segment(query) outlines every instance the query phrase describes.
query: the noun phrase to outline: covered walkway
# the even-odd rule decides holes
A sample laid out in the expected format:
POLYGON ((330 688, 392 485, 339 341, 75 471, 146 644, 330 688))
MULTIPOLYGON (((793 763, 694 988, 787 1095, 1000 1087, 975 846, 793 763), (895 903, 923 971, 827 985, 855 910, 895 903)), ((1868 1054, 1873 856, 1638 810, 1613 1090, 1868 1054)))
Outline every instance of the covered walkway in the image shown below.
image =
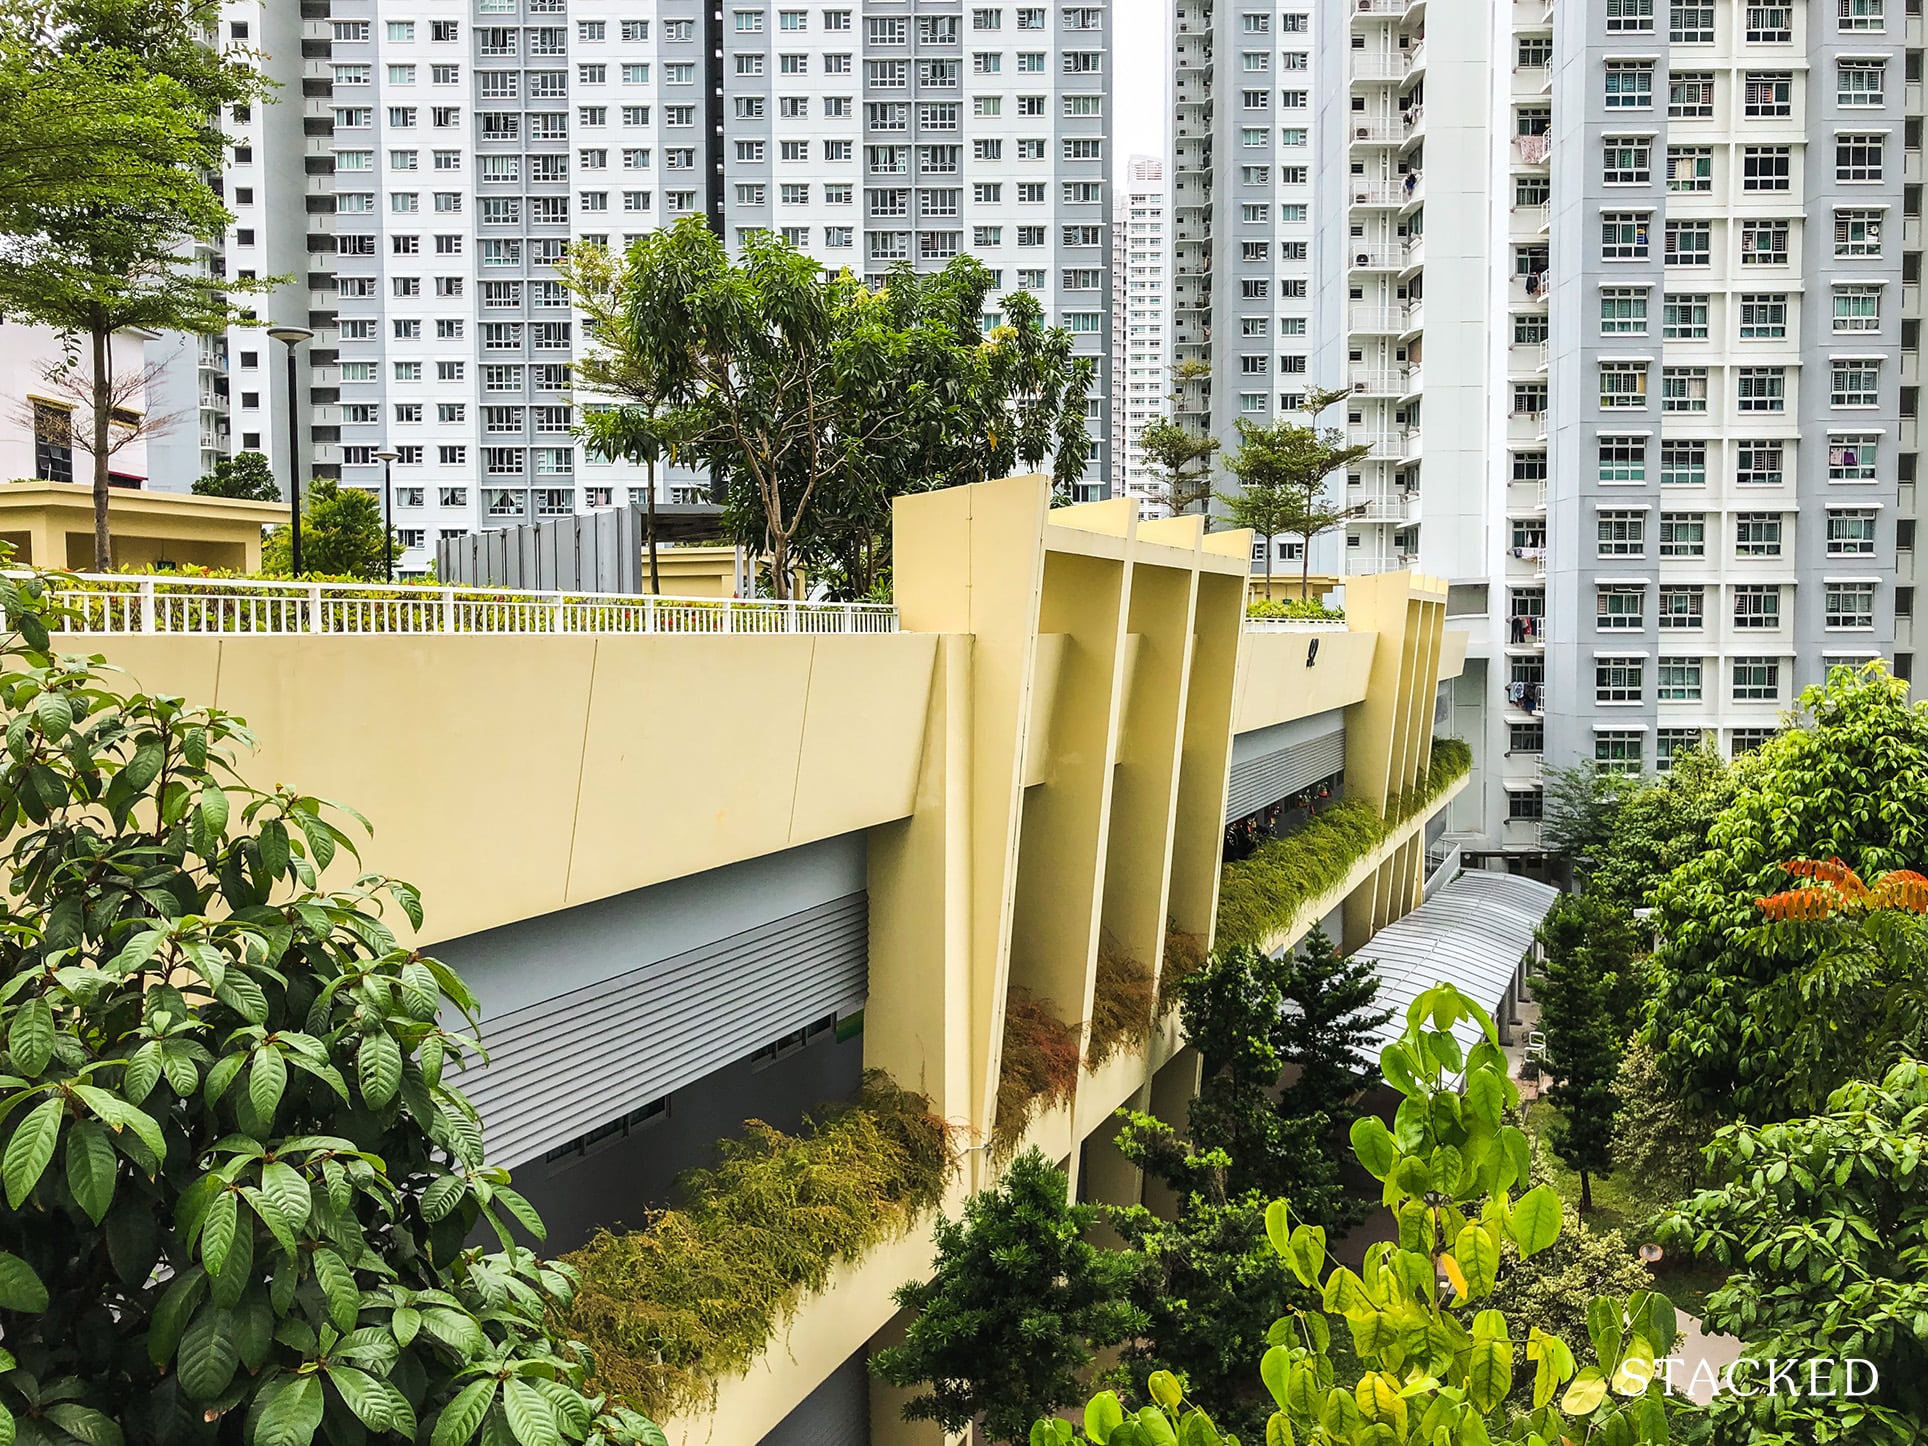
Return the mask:
MULTIPOLYGON (((1357 953, 1373 962, 1380 983, 1379 1006, 1394 1010, 1393 1018, 1380 1027, 1374 1050, 1398 1038, 1404 1029, 1407 1009, 1417 997, 1438 982, 1450 983, 1494 1013, 1503 1042, 1510 1042, 1510 1023, 1524 981, 1522 961, 1533 945, 1534 935, 1559 891, 1521 876, 1469 870, 1445 885, 1419 907, 1379 932, 1357 953)), ((1478 1039, 1477 1026, 1464 1021, 1454 1031, 1468 1047, 1478 1039)))

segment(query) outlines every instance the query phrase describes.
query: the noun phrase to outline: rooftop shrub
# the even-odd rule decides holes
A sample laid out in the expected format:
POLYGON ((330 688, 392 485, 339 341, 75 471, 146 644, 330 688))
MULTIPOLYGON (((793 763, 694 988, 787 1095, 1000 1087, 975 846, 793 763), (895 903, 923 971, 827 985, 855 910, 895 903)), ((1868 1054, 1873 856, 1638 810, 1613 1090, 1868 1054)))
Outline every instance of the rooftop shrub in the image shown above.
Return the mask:
POLYGON ((1247 618, 1340 621, 1345 618, 1343 607, 1329 607, 1316 598, 1296 598, 1280 600, 1255 599, 1248 602, 1246 612, 1247 618))
POLYGON ((581 1277, 574 1301, 558 1312, 559 1324, 593 1351, 597 1386, 658 1419, 704 1410, 713 1402, 718 1379, 747 1370, 809 1294, 825 1287, 835 1267, 904 1232, 939 1201, 956 1162, 951 1130, 929 1110, 929 1101, 872 1070, 853 1101, 827 1108, 795 1137, 752 1119, 741 1137, 721 1142, 717 1166, 688 1173, 679 1184, 687 1204, 653 1213, 642 1230, 619 1234, 603 1231, 568 1259, 581 1277))

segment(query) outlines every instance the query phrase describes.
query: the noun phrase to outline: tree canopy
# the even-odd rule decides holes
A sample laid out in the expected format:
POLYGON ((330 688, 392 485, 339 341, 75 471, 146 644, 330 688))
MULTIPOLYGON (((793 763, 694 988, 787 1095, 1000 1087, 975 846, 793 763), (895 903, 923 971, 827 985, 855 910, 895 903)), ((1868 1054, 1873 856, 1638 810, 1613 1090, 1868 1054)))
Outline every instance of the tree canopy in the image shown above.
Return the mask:
POLYGON ((217 459, 211 471, 196 480, 191 489, 195 494, 233 499, 273 502, 281 500, 281 491, 265 454, 257 451, 242 451, 231 456, 217 459))
POLYGON ((0 699, 9 747, 0 765, 0 844, 11 885, 0 947, 0 1322, 0 1435, 28 1446, 287 1446, 417 1437, 447 1446, 665 1446, 654 1425, 585 1391, 588 1361, 549 1333, 547 1310, 568 1300, 574 1277, 515 1240, 517 1227, 541 1238, 540 1218, 485 1159, 477 1111, 450 1081, 474 1050, 475 998, 453 971, 402 946, 380 915, 391 904, 419 926, 422 907, 408 885, 371 875, 345 887, 321 887, 319 872, 352 849, 334 808, 292 789, 249 786, 237 756, 253 742, 238 718, 173 697, 130 691, 118 672, 49 651, 49 606, 38 579, 1 579, 0 699), (477 1231, 494 1237, 499 1250, 468 1246, 477 1231))
MULTIPOLYGON (((372 494, 357 487, 346 487, 333 478, 319 478, 312 483, 302 501, 304 573, 371 580, 384 579, 391 555, 399 555, 400 548, 383 524, 380 504, 372 494)), ((290 576, 292 567, 292 536, 290 526, 284 523, 270 533, 263 544, 263 570, 271 576, 290 576)))
POLYGON ((1842 1041, 1817 1056, 1818 1032, 1802 1025, 1815 1019, 1789 981, 1815 959, 1814 940, 1797 932, 1765 930, 1757 901, 1784 888, 1784 861, 1838 859, 1867 877, 1916 866, 1928 855, 1928 704, 1907 702, 1907 687, 1873 662, 1861 668, 1840 667, 1802 695, 1800 720, 1733 765, 1732 797, 1707 828, 1707 847, 1654 887, 1654 995, 1645 1034, 1671 1087, 1689 1108, 1712 1116, 1760 1121, 1790 1118, 1818 1107, 1845 1078, 1830 1061, 1879 1060, 1878 1040, 1842 1041))
POLYGON ((1369 453, 1370 446, 1349 444, 1343 429, 1318 427, 1317 416, 1348 395, 1345 391, 1314 389, 1307 394, 1302 409, 1307 420, 1299 423, 1286 418, 1265 425, 1238 420, 1239 447, 1226 461, 1241 490, 1220 497, 1238 526, 1249 526, 1267 540, 1266 578, 1269 598, 1271 574, 1271 538, 1280 532, 1301 538, 1301 597, 1308 593, 1312 539, 1360 514, 1363 508, 1325 497, 1329 479, 1369 453))

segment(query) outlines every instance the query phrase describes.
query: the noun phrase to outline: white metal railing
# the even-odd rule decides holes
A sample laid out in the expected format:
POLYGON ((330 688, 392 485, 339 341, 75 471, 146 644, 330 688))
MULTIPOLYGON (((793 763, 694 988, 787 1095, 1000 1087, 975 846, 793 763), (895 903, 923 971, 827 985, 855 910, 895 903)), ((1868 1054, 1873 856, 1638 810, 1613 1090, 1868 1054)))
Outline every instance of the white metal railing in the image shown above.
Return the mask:
POLYGON ((413 633, 704 633, 895 633, 896 609, 888 604, 685 598, 558 591, 527 591, 464 586, 432 586, 56 573, 45 578, 63 614, 58 631, 83 635, 228 633, 265 635, 413 633))
POLYGON ((1462 863, 1462 848, 1460 844, 1454 843, 1442 850, 1436 845, 1427 852, 1426 860, 1428 872, 1423 885, 1423 898, 1431 899, 1440 887, 1456 878, 1461 871, 1462 863))
POLYGON ((1347 623, 1342 619, 1276 618, 1246 617, 1245 630, 1253 632, 1326 632, 1346 630, 1347 623))

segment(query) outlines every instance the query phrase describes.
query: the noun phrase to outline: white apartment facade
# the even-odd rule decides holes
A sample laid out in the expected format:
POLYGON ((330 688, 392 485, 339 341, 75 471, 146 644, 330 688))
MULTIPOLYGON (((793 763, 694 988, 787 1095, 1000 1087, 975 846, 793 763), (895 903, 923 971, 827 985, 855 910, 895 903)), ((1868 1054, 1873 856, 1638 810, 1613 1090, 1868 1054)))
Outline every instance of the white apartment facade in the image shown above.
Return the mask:
POLYGON ((1335 182, 1321 236, 1323 364, 1349 368, 1353 436, 1375 448, 1347 492, 1365 510, 1346 538, 1349 572, 1413 563, 1452 582, 1450 605, 1478 639, 1443 726, 1482 743, 1483 777, 1454 804, 1451 829, 1474 853, 1537 854, 1545 767, 1584 763, 1622 772, 1665 770, 1676 750, 1710 736, 1725 753, 1750 748, 1830 665, 1895 652, 1898 558, 1912 568, 1914 339, 1902 321, 1918 290, 1903 249, 1919 225, 1919 58, 1907 56, 1901 0, 1820 0, 1778 5, 1619 0, 1450 7, 1331 0, 1349 41, 1329 47, 1325 169, 1335 182))
MULTIPOLYGON (((263 327, 289 321, 316 334, 299 348, 299 444, 306 468, 373 490, 384 481, 378 452, 394 449, 395 520, 406 544, 405 571, 425 566, 437 537, 641 499, 643 469, 591 459, 574 439, 569 369, 580 335, 552 266, 572 242, 614 245, 699 212, 731 243, 753 228, 774 230, 824 261, 877 279, 900 261, 928 270, 963 252, 984 260, 1001 291, 1032 290, 1095 366, 1089 419, 1095 441, 1082 496, 1103 495, 1108 464, 1110 29, 1102 6, 919 6, 888 0, 829 7, 764 0, 706 8, 688 0, 300 0, 299 7, 228 0, 227 34, 264 51, 282 99, 235 118, 227 265, 297 280, 228 337, 234 446, 266 450, 281 471, 287 449, 285 354, 263 327)), ((660 477, 665 500, 701 500, 701 478, 660 477)))
POLYGON ((1170 334, 1169 197, 1164 181, 1164 161, 1135 155, 1128 164, 1123 192, 1117 200, 1112 234, 1113 264, 1111 494, 1136 498, 1141 520, 1170 515, 1157 476, 1148 469, 1139 441, 1145 426, 1163 416, 1171 386, 1170 334))
MULTIPOLYGON (((1233 448, 1239 419, 1262 424, 1297 412, 1310 383, 1325 384, 1314 369, 1314 165, 1328 117, 1319 104, 1321 33, 1344 34, 1344 19, 1309 0, 1270 4, 1178 0, 1174 27, 1175 91, 1172 162, 1174 419, 1233 448)), ((1297 543, 1278 539, 1281 560, 1297 558, 1297 543)), ((1315 558, 1315 571, 1335 570, 1315 558)))

